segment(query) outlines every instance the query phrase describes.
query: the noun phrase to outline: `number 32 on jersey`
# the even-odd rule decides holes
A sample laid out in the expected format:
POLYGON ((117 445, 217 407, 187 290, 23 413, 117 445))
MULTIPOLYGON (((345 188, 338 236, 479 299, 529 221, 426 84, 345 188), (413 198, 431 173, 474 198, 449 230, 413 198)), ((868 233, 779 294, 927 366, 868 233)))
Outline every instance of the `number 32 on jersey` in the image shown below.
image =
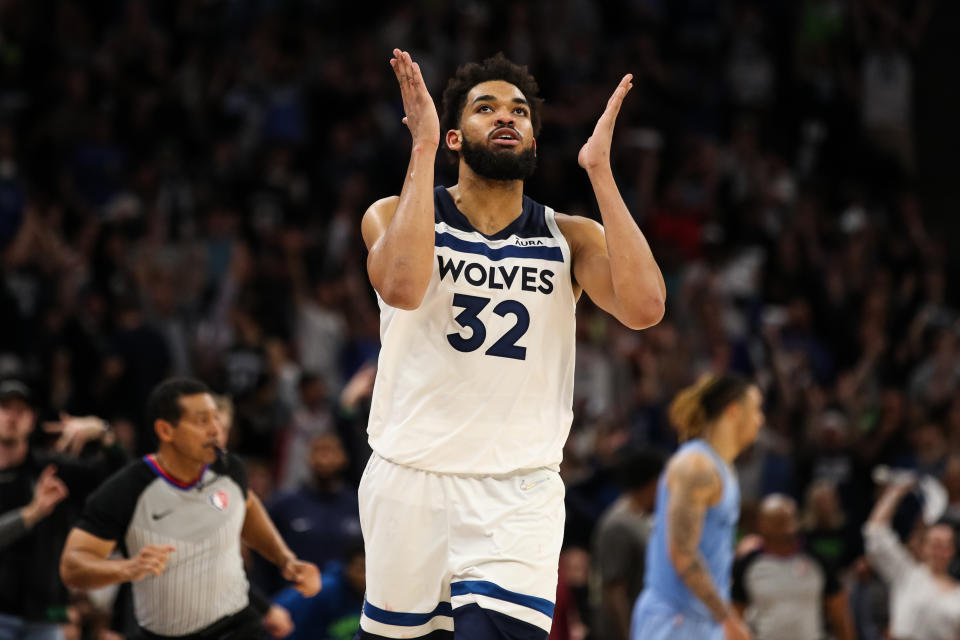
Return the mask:
MULTIPOLYGON (((453 306, 464 309, 454 319, 464 329, 470 330, 467 338, 459 333, 451 333, 446 336, 448 341, 453 348, 464 353, 472 352, 482 347, 486 339, 486 327, 478 316, 492 300, 488 298, 458 293, 453 296, 453 306)), ((491 310, 500 317, 515 316, 516 323, 485 351, 485 355, 525 360, 526 348, 516 344, 529 328, 530 318, 527 308, 517 300, 502 300, 491 310)))

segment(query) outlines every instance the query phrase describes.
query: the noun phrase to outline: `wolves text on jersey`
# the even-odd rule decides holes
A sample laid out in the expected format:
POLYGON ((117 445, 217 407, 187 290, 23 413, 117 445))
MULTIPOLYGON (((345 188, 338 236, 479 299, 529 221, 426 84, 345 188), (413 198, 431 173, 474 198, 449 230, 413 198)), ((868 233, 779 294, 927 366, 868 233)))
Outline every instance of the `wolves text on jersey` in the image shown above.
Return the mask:
POLYGON ((551 270, 531 266, 509 265, 485 265, 460 259, 446 259, 441 255, 437 255, 439 271, 441 281, 449 276, 455 283, 462 279, 471 285, 496 290, 519 290, 549 294, 554 290, 553 280, 555 273, 551 270))

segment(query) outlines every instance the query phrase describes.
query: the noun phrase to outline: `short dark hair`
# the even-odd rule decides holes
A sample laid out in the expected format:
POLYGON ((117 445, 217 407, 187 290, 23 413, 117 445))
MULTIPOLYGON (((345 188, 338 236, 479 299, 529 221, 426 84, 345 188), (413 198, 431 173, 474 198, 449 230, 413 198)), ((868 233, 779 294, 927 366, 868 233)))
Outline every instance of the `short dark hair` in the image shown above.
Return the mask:
POLYGON ((440 120, 442 138, 447 131, 460 128, 460 120, 466 101, 467 95, 472 88, 481 83, 496 80, 501 80, 514 85, 522 92, 529 105, 534 136, 539 135, 541 124, 541 108, 544 100, 539 97, 539 86, 526 67, 518 65, 509 60, 501 51, 497 54, 484 60, 480 63, 468 63, 460 66, 445 88, 442 99, 442 114, 440 120))
POLYGON ((664 455, 656 451, 631 449, 622 452, 618 455, 615 470, 615 477, 618 484, 626 491, 643 488, 658 479, 664 467, 666 459, 664 455))
POLYGON ((150 426, 154 425, 157 420, 163 420, 173 425, 177 424, 182 416, 182 408, 179 402, 180 397, 212 393, 209 387, 201 381, 187 378, 171 378, 160 383, 150 394, 147 401, 146 417, 150 426))

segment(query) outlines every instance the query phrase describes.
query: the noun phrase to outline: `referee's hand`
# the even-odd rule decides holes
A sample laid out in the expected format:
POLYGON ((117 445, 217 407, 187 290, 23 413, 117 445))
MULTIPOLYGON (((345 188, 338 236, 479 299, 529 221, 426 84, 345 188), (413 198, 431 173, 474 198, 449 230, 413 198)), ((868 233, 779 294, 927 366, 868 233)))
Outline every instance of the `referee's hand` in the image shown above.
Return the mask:
POLYGON ((168 545, 146 545, 141 549, 137 555, 129 560, 130 566, 130 582, 136 582, 141 580, 151 574, 157 576, 162 574, 166 565, 169 553, 175 551, 175 547, 168 545))
POLYGON ((307 597, 311 597, 317 594, 321 587, 319 569, 315 564, 297 559, 291 559, 282 567, 282 574, 285 579, 293 583, 294 588, 307 597))

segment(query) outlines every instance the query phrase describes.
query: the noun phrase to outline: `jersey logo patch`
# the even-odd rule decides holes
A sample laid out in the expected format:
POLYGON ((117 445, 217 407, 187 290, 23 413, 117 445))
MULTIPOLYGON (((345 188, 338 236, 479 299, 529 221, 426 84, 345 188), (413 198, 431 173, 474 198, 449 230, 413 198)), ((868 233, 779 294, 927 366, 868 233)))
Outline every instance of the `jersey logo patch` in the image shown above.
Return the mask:
POLYGON ((227 508, 228 502, 228 494, 224 491, 220 490, 210 495, 210 502, 212 506, 221 511, 223 511, 227 508))

